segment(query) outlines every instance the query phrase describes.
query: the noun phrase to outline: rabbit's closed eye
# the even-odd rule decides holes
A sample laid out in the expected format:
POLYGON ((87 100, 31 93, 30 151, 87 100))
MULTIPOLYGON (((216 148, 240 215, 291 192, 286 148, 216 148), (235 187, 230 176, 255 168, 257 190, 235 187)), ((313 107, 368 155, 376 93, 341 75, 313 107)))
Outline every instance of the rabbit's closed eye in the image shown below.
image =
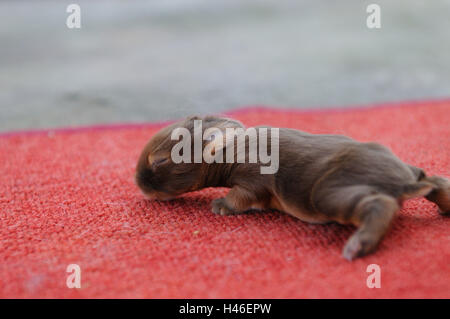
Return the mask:
POLYGON ((153 167, 151 168, 156 168, 161 165, 167 162, 168 160, 168 158, 161 158, 159 159, 158 159, 152 162, 151 166, 153 167))

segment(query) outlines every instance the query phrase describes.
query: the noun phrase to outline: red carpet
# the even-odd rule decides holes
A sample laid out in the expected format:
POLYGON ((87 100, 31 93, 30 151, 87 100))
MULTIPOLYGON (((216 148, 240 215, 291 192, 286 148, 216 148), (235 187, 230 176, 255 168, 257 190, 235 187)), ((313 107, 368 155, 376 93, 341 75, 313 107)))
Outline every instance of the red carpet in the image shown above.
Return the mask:
MULTIPOLYGON (((224 194, 225 189, 207 189, 167 203, 146 201, 133 183, 133 175, 137 157, 144 144, 161 125, 131 125, 48 131, 11 133, 0 135, 0 297, 108 298, 112 297, 183 298, 362 298, 450 298, 450 219, 438 215, 436 207, 423 199, 408 201, 396 219, 391 230, 375 254, 351 263, 341 258, 341 250, 353 227, 335 225, 310 225, 280 213, 255 213, 239 216, 217 216, 210 212, 210 200, 224 194), (66 266, 73 263, 81 266, 81 289, 66 288, 66 266), (381 289, 369 289, 366 285, 366 267, 373 263, 381 266, 381 289)), ((363 141, 378 141, 392 148, 397 155, 408 163, 424 168, 429 173, 450 177, 450 100, 435 102, 419 102, 357 110, 303 112, 256 108, 243 110, 229 114, 247 125, 268 124, 278 127, 292 127, 316 133, 324 132, 345 134, 363 141)))

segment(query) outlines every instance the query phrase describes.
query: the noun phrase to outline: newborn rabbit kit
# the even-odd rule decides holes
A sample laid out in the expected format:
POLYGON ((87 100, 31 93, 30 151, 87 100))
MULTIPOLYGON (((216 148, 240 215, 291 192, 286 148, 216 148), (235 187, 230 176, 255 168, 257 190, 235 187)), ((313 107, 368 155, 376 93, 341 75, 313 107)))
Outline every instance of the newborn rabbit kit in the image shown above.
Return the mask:
POLYGON ((343 247, 343 257, 350 260, 373 252, 388 229, 396 213, 407 199, 423 196, 437 205, 441 214, 450 214, 450 181, 440 176, 427 176, 422 169, 404 163, 387 148, 377 143, 363 143, 341 135, 314 134, 292 129, 261 126, 246 129, 240 122, 227 118, 208 116, 203 118, 192 117, 165 127, 153 136, 144 148, 138 160, 135 178, 137 185, 147 197, 153 200, 170 200, 184 193, 198 190, 208 187, 227 187, 231 189, 226 196, 212 201, 212 212, 222 215, 240 214, 253 209, 264 210, 270 209, 289 214, 305 222, 314 223, 337 222, 341 224, 352 224, 358 228, 343 247))

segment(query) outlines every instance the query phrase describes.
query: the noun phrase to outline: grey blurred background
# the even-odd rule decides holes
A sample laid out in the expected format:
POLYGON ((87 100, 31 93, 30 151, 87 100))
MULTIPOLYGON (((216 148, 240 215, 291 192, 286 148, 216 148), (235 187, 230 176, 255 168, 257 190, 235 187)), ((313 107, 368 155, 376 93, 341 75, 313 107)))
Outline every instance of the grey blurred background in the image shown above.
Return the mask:
POLYGON ((81 1, 12 0, 0 2, 0 131, 34 128, 121 122, 142 122, 175 119, 190 114, 214 113, 248 105, 267 105, 279 107, 318 108, 403 100, 450 97, 450 1, 443 0, 367 1, 251 1, 239 0, 81 1), (366 8, 371 2, 381 5, 382 29, 367 29, 366 24, 366 8), (66 8, 71 2, 81 5, 81 29, 67 29, 66 24, 66 8))

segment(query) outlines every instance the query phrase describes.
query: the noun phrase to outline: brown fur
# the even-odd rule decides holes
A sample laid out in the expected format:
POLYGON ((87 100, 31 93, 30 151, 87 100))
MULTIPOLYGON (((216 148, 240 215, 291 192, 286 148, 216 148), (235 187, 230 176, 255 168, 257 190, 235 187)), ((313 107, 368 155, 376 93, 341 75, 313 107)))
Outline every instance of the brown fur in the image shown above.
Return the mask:
MULTIPOLYGON (((424 196, 438 205, 443 214, 450 213, 450 183, 446 178, 435 176, 427 177, 421 169, 405 164, 387 148, 375 143, 361 143, 347 137, 338 135, 316 135, 291 129, 279 129, 279 171, 271 175, 260 174, 261 163, 208 163, 173 163, 170 157, 171 148, 177 141, 170 140, 170 134, 175 127, 183 127, 189 129, 193 136, 193 121, 199 117, 191 117, 185 120, 166 127, 156 134, 145 147, 138 161, 136 172, 136 182, 145 194, 152 198, 167 200, 184 193, 208 187, 231 187, 225 198, 215 199, 212 203, 212 212, 223 215, 241 213, 253 209, 273 209, 285 212, 310 223, 336 222, 355 225, 359 228, 352 236, 344 247, 343 256, 350 260, 373 251, 388 229, 392 219, 404 200, 415 197, 424 196)), ((203 130, 213 126, 222 130, 224 136, 226 127, 244 127, 235 120, 206 116, 203 120, 203 130)), ((212 142, 204 141, 203 147, 212 142)))

